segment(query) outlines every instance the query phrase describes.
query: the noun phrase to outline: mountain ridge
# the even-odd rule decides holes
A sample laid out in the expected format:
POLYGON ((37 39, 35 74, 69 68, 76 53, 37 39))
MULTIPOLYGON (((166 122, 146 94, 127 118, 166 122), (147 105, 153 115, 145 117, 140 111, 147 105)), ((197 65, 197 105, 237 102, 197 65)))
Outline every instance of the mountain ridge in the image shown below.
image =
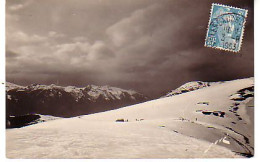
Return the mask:
POLYGON ((175 89, 170 91, 163 96, 161 97, 168 97, 177 95, 182 94, 188 92, 189 92, 200 89, 211 86, 216 84, 220 84, 224 82, 225 81, 213 82, 197 81, 191 81, 189 82, 188 82, 175 89))
POLYGON ((142 102, 149 100, 146 96, 133 90, 125 90, 120 88, 109 86, 108 85, 104 86, 88 85, 84 87, 68 86, 64 87, 53 84, 49 85, 36 84, 32 84, 28 86, 22 86, 7 82, 6 85, 7 115, 22 115, 30 113, 36 114, 50 115, 62 117, 69 117, 105 111, 125 106, 142 102))

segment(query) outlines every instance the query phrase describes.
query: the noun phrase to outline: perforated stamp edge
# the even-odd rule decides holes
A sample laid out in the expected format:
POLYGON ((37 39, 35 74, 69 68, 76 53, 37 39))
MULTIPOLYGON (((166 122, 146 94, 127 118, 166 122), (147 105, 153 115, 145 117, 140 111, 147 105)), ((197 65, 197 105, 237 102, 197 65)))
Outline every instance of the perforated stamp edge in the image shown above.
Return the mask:
POLYGON ((217 49, 230 52, 238 53, 241 49, 241 48, 243 41, 244 30, 248 13, 248 10, 239 8, 226 5, 216 3, 212 3, 210 11, 208 24, 207 28, 207 32, 206 34, 204 47, 210 48, 217 49), (214 5, 225 7, 241 10, 245 10, 245 19, 242 26, 242 31, 240 37, 241 41, 240 41, 238 50, 236 51, 228 49, 222 48, 224 47, 210 47, 206 45, 206 43, 208 36, 210 26, 212 15, 214 13, 212 13, 214 5))

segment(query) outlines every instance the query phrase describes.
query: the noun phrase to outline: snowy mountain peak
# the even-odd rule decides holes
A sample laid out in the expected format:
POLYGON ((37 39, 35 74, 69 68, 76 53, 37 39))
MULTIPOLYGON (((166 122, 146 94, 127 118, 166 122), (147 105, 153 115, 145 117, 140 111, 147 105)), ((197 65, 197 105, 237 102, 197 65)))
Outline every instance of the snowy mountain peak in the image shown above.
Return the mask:
POLYGON ((125 90, 120 88, 108 86, 104 86, 88 85, 84 87, 79 88, 74 86, 68 86, 64 87, 53 84, 49 85, 36 84, 32 84, 28 86, 21 86, 10 83, 8 83, 6 90, 6 98, 8 103, 7 108, 11 115, 17 112, 22 112, 16 115, 23 115, 23 113, 30 113, 35 113, 58 116, 64 116, 68 117, 98 112, 118 108, 124 106, 138 103, 143 102, 149 99, 142 94, 132 90, 125 90), (27 112, 26 108, 30 111, 27 112))
POLYGON ((125 94, 129 94, 133 99, 135 99, 134 95, 136 94, 140 94, 138 92, 131 90, 125 90, 120 88, 108 86, 109 85, 103 86, 99 86, 91 85, 91 89, 90 87, 88 94, 94 98, 96 99, 101 95, 105 96, 105 98, 110 99, 120 99, 121 97, 127 95, 125 94))
POLYGON ((24 90, 28 90, 32 91, 37 90, 54 90, 54 89, 58 90, 62 90, 69 93, 73 94, 74 97, 78 99, 85 95, 83 93, 83 92, 87 92, 87 93, 91 98, 92 99, 96 99, 101 96, 102 96, 108 99, 108 100, 121 99, 121 97, 126 95, 127 94, 131 96, 133 98, 131 99, 136 99, 135 96, 136 95, 143 95, 133 90, 127 90, 115 87, 107 86, 109 85, 102 86, 92 85, 88 85, 85 87, 77 88, 79 87, 72 86, 68 86, 64 87, 53 84, 49 85, 37 84, 32 84, 28 86, 21 86, 8 82, 7 82, 6 86, 6 90, 9 91, 15 89, 24 90))
POLYGON ((6 91, 8 91, 14 89, 20 89, 25 88, 25 87, 12 83, 8 82, 6 82, 6 91))
POLYGON ((186 83, 183 85, 174 90, 171 91, 167 93, 165 97, 168 97, 184 93, 192 91, 206 87, 208 87, 212 85, 213 83, 214 85, 214 82, 210 82, 196 81, 193 81, 186 83))

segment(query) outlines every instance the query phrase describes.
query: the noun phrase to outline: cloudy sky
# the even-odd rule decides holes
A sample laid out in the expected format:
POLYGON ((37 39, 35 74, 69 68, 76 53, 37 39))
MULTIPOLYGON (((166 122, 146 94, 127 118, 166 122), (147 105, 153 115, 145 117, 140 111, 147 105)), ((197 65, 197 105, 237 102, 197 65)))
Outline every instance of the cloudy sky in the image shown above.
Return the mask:
POLYGON ((238 0, 221 1, 215 0, 214 3, 220 3, 249 10, 245 29, 244 38, 241 50, 238 54, 204 47, 211 5, 213 1, 209 0, 7 0, 6 5, 6 65, 7 81, 23 85, 34 83, 68 85, 83 86, 88 84, 103 85, 109 85, 129 89, 133 89, 152 97, 157 97, 189 81, 198 80, 207 81, 228 80, 253 76, 254 71, 253 30, 253 0, 242 1, 238 0))

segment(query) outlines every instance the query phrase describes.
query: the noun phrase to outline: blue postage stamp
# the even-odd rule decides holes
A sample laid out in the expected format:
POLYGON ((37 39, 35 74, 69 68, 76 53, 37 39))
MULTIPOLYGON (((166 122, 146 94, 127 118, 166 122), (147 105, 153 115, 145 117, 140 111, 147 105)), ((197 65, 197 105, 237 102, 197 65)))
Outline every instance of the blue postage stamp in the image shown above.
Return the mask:
POLYGON ((205 41, 205 46, 234 52, 239 52, 241 47, 243 37, 244 27, 246 20, 247 14, 247 10, 234 7, 227 6, 213 3, 212 5, 210 18, 208 26, 208 29, 205 41))

